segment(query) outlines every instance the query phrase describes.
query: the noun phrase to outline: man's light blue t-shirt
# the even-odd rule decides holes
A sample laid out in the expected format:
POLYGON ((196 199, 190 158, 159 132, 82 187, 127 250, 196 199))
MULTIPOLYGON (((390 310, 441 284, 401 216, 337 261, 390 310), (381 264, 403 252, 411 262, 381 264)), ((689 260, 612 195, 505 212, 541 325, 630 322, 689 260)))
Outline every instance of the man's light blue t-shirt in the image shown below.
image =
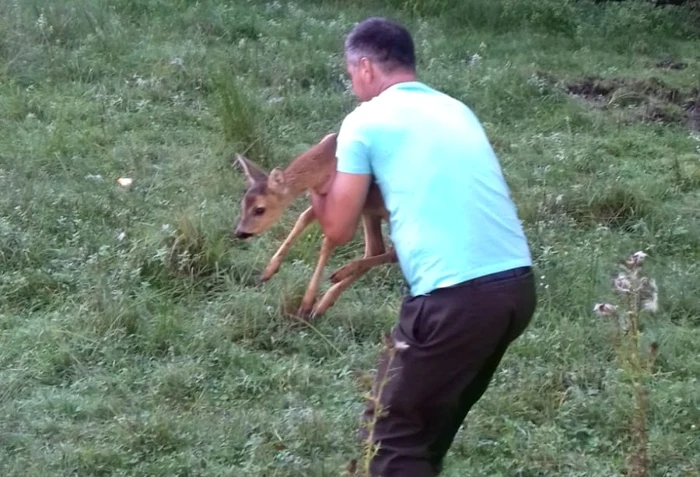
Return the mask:
POLYGON ((418 81, 395 84, 371 100, 360 105, 345 118, 339 131, 337 147, 338 172, 372 174, 380 189, 390 215, 391 239, 397 252, 399 264, 413 296, 427 294, 437 288, 448 287, 473 278, 513 268, 531 265, 530 250, 498 161, 482 126, 471 110, 461 102, 418 81))

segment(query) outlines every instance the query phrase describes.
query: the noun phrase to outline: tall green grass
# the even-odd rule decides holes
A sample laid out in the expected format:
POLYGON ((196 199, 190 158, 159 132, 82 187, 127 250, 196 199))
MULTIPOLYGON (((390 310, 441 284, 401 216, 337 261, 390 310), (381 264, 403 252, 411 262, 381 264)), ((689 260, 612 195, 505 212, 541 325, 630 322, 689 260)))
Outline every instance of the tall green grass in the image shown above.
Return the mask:
MULTIPOLYGON (((614 261, 640 249, 649 254, 647 265, 659 288, 658 311, 640 326, 640 342, 659 344, 653 375, 649 381, 646 432, 649 476, 697 476, 700 421, 698 339, 698 199, 700 138, 688 119, 697 85, 698 13, 690 7, 656 7, 648 2, 493 1, 285 2, 28 0, 0 3, 0 378, 0 472, 5 476, 114 475, 338 476, 353 457, 361 462, 362 444, 355 439, 364 392, 385 332, 394 324, 405 287, 397 266, 374 270, 358 282, 313 327, 290 321, 284 315, 307 285, 318 256, 321 232, 316 225, 300 240, 275 278, 263 286, 256 279, 306 203, 301 199, 267 235, 246 243, 230 239, 246 182, 230 160, 243 151, 267 168, 283 164, 335 129, 355 104, 343 65, 342 38, 355 22, 370 15, 387 15, 405 22, 415 34, 422 80, 468 103, 482 120, 498 154, 531 243, 538 278, 539 308, 530 330, 511 348, 489 391, 472 412, 448 456, 444 475, 625 475, 625 460, 637 443, 630 432, 635 402, 615 359, 613 334, 590 310, 607 295, 614 261), (134 179, 128 189, 116 184, 120 176, 134 179), (601 95, 593 94, 602 84, 613 85, 601 95), (670 61, 686 67, 663 68, 670 61)), ((361 236, 336 251, 328 270, 362 254, 361 236)))

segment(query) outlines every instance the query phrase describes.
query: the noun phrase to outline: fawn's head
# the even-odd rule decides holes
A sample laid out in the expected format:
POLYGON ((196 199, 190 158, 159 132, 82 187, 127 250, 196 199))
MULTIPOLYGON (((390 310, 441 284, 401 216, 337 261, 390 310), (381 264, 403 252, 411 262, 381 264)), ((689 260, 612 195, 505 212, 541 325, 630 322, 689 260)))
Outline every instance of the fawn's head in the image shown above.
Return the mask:
POLYGON ((248 187, 241 201, 241 216, 233 234, 238 238, 245 239, 263 233, 273 225, 281 216, 291 200, 288 188, 282 170, 274 168, 268 175, 250 160, 241 155, 237 155, 236 160, 243 170, 248 182, 248 187))
POLYGON ((273 168, 268 175, 261 168, 242 155, 237 155, 236 160, 243 170, 248 182, 248 187, 241 201, 241 215, 237 226, 233 234, 238 238, 243 239, 264 233, 278 220, 302 189, 309 187, 314 187, 313 182, 323 181, 328 169, 333 167, 329 161, 335 158, 336 141, 337 133, 331 133, 303 153, 297 156, 284 171, 280 168, 273 168))

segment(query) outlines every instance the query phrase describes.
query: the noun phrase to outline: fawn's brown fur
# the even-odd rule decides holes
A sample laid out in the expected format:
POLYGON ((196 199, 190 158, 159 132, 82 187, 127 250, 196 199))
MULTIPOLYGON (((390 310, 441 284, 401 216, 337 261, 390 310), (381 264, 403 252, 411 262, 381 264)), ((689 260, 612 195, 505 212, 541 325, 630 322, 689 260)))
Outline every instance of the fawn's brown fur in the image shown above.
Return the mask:
MULTIPOLYGON (((285 169, 275 168, 268 175, 244 156, 238 155, 237 159, 247 177, 249 186, 241 202, 241 217, 234 233, 236 237, 244 239, 263 233, 280 218, 289 205, 303 192, 316 190, 325 184, 336 169, 336 157, 337 133, 326 136, 318 143, 292 160, 285 169)), ((313 318, 321 315, 332 306, 343 291, 373 267, 397 261, 396 252, 392 249, 387 252, 381 229, 381 221, 389 218, 379 187, 373 182, 369 189, 362 213, 365 249, 364 258, 351 261, 331 275, 331 280, 334 284, 316 304, 316 298, 319 290, 322 273, 335 246, 324 237, 322 244, 319 259, 298 311, 299 316, 313 318)), ((313 208, 309 207, 301 213, 290 233, 273 256, 263 272, 261 279, 266 282, 276 273, 294 241, 315 219, 313 208)))

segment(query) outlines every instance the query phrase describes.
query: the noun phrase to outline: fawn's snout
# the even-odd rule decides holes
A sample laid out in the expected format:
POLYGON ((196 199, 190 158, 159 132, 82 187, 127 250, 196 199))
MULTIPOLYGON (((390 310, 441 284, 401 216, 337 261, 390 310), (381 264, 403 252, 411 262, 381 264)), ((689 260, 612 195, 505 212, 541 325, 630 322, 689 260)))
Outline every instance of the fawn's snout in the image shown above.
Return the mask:
POLYGON ((244 240, 254 236, 255 234, 250 232, 245 229, 248 227, 245 227, 239 222, 235 227, 230 233, 229 235, 233 238, 244 240))
POLYGON ((244 232, 239 230, 235 230, 233 234, 236 238, 245 240, 253 236, 253 234, 252 233, 244 232))

